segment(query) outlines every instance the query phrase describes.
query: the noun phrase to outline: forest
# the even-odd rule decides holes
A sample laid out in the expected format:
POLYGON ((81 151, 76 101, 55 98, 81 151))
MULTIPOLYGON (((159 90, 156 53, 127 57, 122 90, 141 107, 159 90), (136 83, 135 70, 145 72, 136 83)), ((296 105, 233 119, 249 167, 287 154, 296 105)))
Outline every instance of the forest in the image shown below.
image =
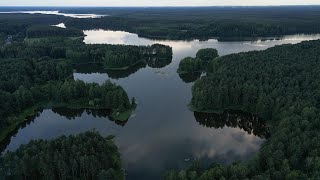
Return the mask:
POLYGON ((320 40, 304 42, 294 45, 283 45, 270 48, 264 51, 257 51, 228 55, 210 61, 207 74, 195 83, 192 88, 191 108, 201 112, 212 112, 216 110, 235 109, 256 114, 265 120, 270 129, 270 137, 262 146, 258 154, 247 163, 237 163, 227 166, 213 164, 207 168, 198 163, 197 166, 192 166, 187 170, 167 172, 164 179, 270 179, 316 179, 320 177, 320 144, 319 95, 320 85, 319 81, 320 69, 320 40))
POLYGON ((23 41, 27 34, 27 29, 35 25, 49 26, 51 25, 60 23, 61 21, 65 21, 70 18, 61 16, 51 15, 29 14, 8 14, 2 13, 4 14, 0 14, 0 46, 2 46, 5 42, 8 36, 12 36, 14 41, 23 41))
POLYGON ((14 152, 10 152, 0 157, 0 178, 3 179, 46 179, 50 180, 59 179, 72 179, 91 180, 96 179, 100 180, 113 179, 119 180, 124 179, 124 172, 122 169, 121 161, 117 146, 113 142, 112 138, 108 137, 105 138, 101 136, 96 132, 86 132, 75 136, 71 135, 67 137, 63 136, 53 140, 42 140, 30 141, 27 145, 23 145, 14 152))
MULTIPOLYGON (((135 98, 131 99, 122 87, 109 81, 100 85, 95 83, 86 83, 72 79, 74 68, 83 65, 96 65, 108 73, 109 77, 123 78, 145 67, 160 68, 172 63, 172 47, 157 44, 150 46, 103 45, 90 45, 83 43, 83 29, 98 29, 121 30, 136 33, 140 36, 156 39, 177 39, 181 40, 217 38, 219 40, 235 40, 305 33, 320 33, 320 6, 295 7, 243 7, 221 8, 217 7, 185 8, 62 8, 61 12, 78 13, 95 13, 112 15, 96 19, 79 19, 53 15, 25 14, 0 14, 0 142, 43 108, 48 108, 70 119, 78 116, 86 111, 97 116, 108 116, 112 120, 120 120, 121 126, 127 121, 136 106, 135 98), (64 22, 68 28, 64 29, 50 26, 64 22), (73 109, 73 113, 66 113, 63 108, 73 109)), ((195 57, 188 57, 182 60, 177 71, 185 83, 196 81, 192 88, 192 97, 189 107, 194 113, 195 121, 208 128, 235 127, 266 139, 259 152, 248 162, 235 162, 229 166, 213 163, 208 167, 195 160, 189 168, 182 170, 170 170, 164 174, 163 179, 173 180, 198 179, 253 179, 257 180, 272 179, 316 179, 320 177, 320 103, 320 40, 292 45, 281 45, 262 51, 255 51, 228 55, 220 57, 216 49, 204 49, 199 51, 195 57), (246 112, 239 119, 238 110, 246 112), (213 114, 217 111, 225 113, 213 114)), ((125 175, 118 150, 111 137, 104 138, 95 132, 87 132, 74 136, 63 136, 53 140, 38 140, 22 146, 15 151, 3 154, 0 158, 0 179, 124 179, 125 175)))
POLYGON ((80 29, 98 29, 121 30, 136 33, 142 37, 161 39, 176 39, 174 40, 198 39, 205 40, 211 38, 216 38, 219 40, 229 40, 252 39, 260 37, 271 37, 284 35, 299 34, 319 33, 320 8, 316 6, 295 6, 291 7, 202 7, 194 8, 190 7, 170 8, 75 8, 70 8, 62 9, 61 12, 72 13, 88 13, 105 14, 112 15, 97 19, 73 19, 65 22, 68 27, 72 27, 80 29))
POLYGON ((33 38, 52 37, 80 37, 84 36, 83 32, 82 31, 78 29, 68 28, 62 28, 54 26, 42 25, 34 25, 36 26, 32 26, 27 29, 26 34, 28 38, 33 38))

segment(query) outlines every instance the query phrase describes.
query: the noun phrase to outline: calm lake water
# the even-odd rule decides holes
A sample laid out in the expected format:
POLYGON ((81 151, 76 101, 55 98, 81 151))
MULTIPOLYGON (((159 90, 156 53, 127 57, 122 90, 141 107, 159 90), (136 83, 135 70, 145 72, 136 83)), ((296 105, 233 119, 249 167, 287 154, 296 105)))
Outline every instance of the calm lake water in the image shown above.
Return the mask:
POLYGON ((93 82, 102 83, 109 79, 123 87, 130 97, 135 97, 138 105, 135 112, 125 125, 109 120, 107 112, 98 113, 85 110, 74 112, 70 110, 47 109, 40 112, 38 116, 18 130, 14 136, 9 140, 6 150, 15 150, 19 145, 28 143, 32 139, 50 139, 62 135, 74 134, 94 129, 104 135, 115 135, 115 141, 121 153, 124 166, 127 172, 127 179, 159 179, 164 170, 171 168, 183 168, 189 166, 193 159, 200 158, 209 163, 214 161, 227 164, 237 160, 245 161, 252 157, 257 152, 267 136, 267 125, 253 115, 235 111, 228 111, 220 115, 192 112, 186 107, 191 99, 191 93, 192 81, 198 78, 201 74, 180 77, 176 72, 180 60, 187 56, 194 56, 200 48, 216 48, 220 55, 256 50, 263 50, 273 46, 288 43, 298 43, 304 40, 320 39, 320 35, 306 35, 286 36, 276 40, 244 42, 219 42, 215 40, 201 41, 162 41, 140 38, 135 34, 125 32, 96 30, 97 31, 85 31, 86 36, 84 41, 89 44, 98 43, 140 45, 148 45, 159 43, 171 46, 173 50, 173 60, 159 66, 147 65, 138 65, 130 70, 122 73, 102 70, 98 67, 76 67, 74 75, 74 79, 82 80, 86 82, 93 82))
POLYGON ((12 13, 17 14, 15 13, 32 14, 42 14, 55 15, 59 15, 68 17, 77 18, 99 18, 104 16, 108 16, 106 15, 89 14, 75 14, 65 13, 61 13, 58 11, 9 11, 7 12, 0 12, 1 13, 12 13))

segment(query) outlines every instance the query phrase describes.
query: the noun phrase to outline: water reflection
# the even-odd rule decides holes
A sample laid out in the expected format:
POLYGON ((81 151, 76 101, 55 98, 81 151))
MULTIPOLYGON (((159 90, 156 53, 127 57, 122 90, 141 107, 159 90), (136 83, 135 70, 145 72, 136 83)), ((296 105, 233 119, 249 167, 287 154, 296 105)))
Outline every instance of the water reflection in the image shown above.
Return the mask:
POLYGON ((26 118, 29 119, 21 123, 0 145, 0 149, 2 153, 6 149, 10 150, 15 149, 21 144, 26 143, 30 141, 30 136, 38 140, 40 136, 42 140, 53 136, 55 137, 64 134, 68 134, 69 130, 73 135, 75 131, 76 132, 84 132, 83 127, 87 130, 97 129, 96 125, 100 124, 104 124, 105 121, 106 120, 115 124, 118 126, 123 127, 129 121, 119 121, 115 120, 110 116, 113 110, 107 109, 81 109, 59 108, 54 108, 52 109, 40 110, 33 116, 26 118), (27 134, 24 134, 25 128, 40 124, 41 129, 34 128, 32 134, 27 130, 27 134), (70 123, 75 129, 66 129, 70 123), (76 128, 75 124, 79 124, 80 129, 76 129, 76 128), (85 123, 83 121, 83 117, 92 117, 90 118, 86 118, 85 123), (16 138, 20 139, 20 142, 15 142, 16 138), (26 137, 19 137, 22 133, 26 137), (93 119, 92 123, 91 125, 89 119, 93 119), (64 129, 66 130, 61 132, 60 128, 64 129), (87 123, 90 123, 85 126, 83 126, 87 123), (15 141, 12 144, 11 141, 15 141), (104 121, 99 121, 103 119, 104 121))
MULTIPOLYGON (((74 134, 95 128, 102 135, 115 135, 115 141, 120 151, 124 167, 127 171, 127 179, 160 179, 161 174, 168 168, 181 168, 189 166, 191 162, 185 162, 185 159, 199 158, 208 160, 208 162, 231 163, 236 160, 247 161, 257 152, 267 136, 264 123, 255 122, 251 124, 244 118, 240 122, 228 121, 228 127, 223 118, 218 121, 209 115, 196 115, 188 110, 187 105, 192 97, 191 91, 192 83, 186 83, 182 81, 176 72, 181 59, 188 56, 194 57, 200 48, 216 48, 220 56, 233 53, 256 50, 262 50, 277 45, 287 43, 296 43, 310 39, 319 39, 320 35, 312 35, 308 36, 300 35, 278 40, 246 42, 220 42, 216 40, 200 41, 196 40, 192 41, 156 41, 138 37, 137 35, 124 32, 104 31, 86 31, 85 43, 97 43, 141 45, 149 45, 157 43, 168 45, 173 48, 173 55, 172 62, 164 67, 157 69, 151 67, 162 67, 152 61, 148 63, 148 67, 144 67, 124 78, 116 78, 127 76, 113 75, 109 72, 101 71, 97 68, 77 68, 74 78, 88 82, 102 83, 111 78, 113 82, 123 87, 130 97, 135 97, 139 103, 136 113, 136 117, 131 119, 122 127, 109 120, 85 112, 70 116, 59 111, 60 115, 50 110, 45 110, 31 123, 24 128, 19 129, 18 133, 11 138, 11 142, 7 149, 14 150, 20 145, 28 143, 32 139, 43 139, 52 138, 62 135, 74 134), (207 120, 213 120, 218 123, 213 125, 207 120), (74 117, 74 120, 69 120, 65 117, 74 117), (202 126, 199 122, 210 127, 202 126)), ((187 82, 191 82, 194 79, 181 77, 187 82)))
MULTIPOLYGON (((86 36, 83 41, 87 44, 111 44, 134 45, 144 45, 161 44, 170 46, 173 48, 174 54, 178 54, 182 53, 186 54, 193 55, 200 49, 205 48, 214 48, 218 50, 220 56, 226 55, 228 54, 248 51, 257 50, 263 50, 276 45, 286 44, 287 43, 294 44, 303 41, 320 39, 320 34, 307 35, 303 34, 293 35, 263 39, 251 41, 221 42, 215 39, 210 39, 207 41, 191 40, 193 41, 171 40, 154 40, 140 37, 136 34, 122 31, 98 30, 88 30, 83 32, 86 36)), ((189 55, 187 55, 180 58, 181 59, 189 55)))
POLYGON ((112 79, 119 79, 128 77, 133 74, 137 72, 137 71, 146 67, 146 63, 145 63, 142 62, 130 67, 129 69, 123 70, 108 70, 104 69, 102 65, 96 64, 83 64, 75 66, 75 73, 80 75, 80 76, 85 74, 98 73, 101 75, 105 75, 112 79))
POLYGON ((146 61, 147 65, 152 68, 162 68, 168 65, 172 62, 172 57, 168 58, 161 58, 151 57, 153 58, 148 58, 146 61))
POLYGON ((106 119, 110 111, 80 110, 60 109, 47 109, 39 112, 38 116, 29 121, 26 126, 21 127, 9 140, 6 145, 6 150, 14 150, 22 144, 26 144, 33 139, 51 139, 61 135, 75 134, 94 129, 104 136, 115 135, 115 141, 120 150, 124 166, 128 174, 127 179, 160 179, 160 175, 168 168, 185 168, 189 166, 191 162, 184 159, 194 160, 199 158, 209 162, 217 162, 227 164, 231 163, 235 160, 246 161, 257 151, 264 140, 237 127, 225 127, 217 129, 204 127, 199 125, 194 118, 191 112, 184 108, 180 109, 179 114, 175 114, 179 108, 168 111, 166 108, 158 109, 164 106, 161 101, 159 107, 155 104, 152 106, 145 106, 143 115, 147 118, 137 117, 127 122, 125 126, 120 126, 106 119), (159 110, 159 115, 154 115, 155 109, 159 110), (171 120, 172 116, 179 117, 171 120))
POLYGON ((111 116, 112 110, 110 109, 84 109, 86 108, 79 109, 61 108, 53 108, 52 111, 53 112, 60 115, 61 116, 66 118, 69 120, 75 120, 80 117, 84 114, 89 115, 95 118, 107 118, 112 121, 113 121, 118 125, 124 126, 128 121, 129 120, 124 121, 120 121, 114 120, 111 116))
POLYGON ((191 73, 185 73, 179 74, 179 76, 183 81, 183 82, 187 83, 191 83, 195 81, 200 78, 202 73, 200 72, 195 72, 191 73))
POLYGON ((56 15, 60 15, 68 17, 77 18, 100 18, 105 16, 109 16, 108 15, 104 15, 90 14, 73 14, 65 13, 61 13, 58 11, 11 11, 7 12, 0 12, 1 13, 12 13, 17 14, 15 13, 32 14, 39 14, 56 15))
POLYGON ((99 73, 101 77, 101 75, 107 76, 112 79, 116 79, 126 78, 135 73, 141 69, 148 67, 146 66, 153 68, 162 68, 168 65, 172 62, 172 57, 170 58, 160 58, 153 57, 145 59, 145 62, 141 62, 135 65, 130 67, 129 69, 123 70, 108 70, 103 68, 103 65, 99 64, 83 64, 75 66, 75 71, 74 76, 75 80, 77 76, 81 76, 86 74, 99 73))
POLYGON ((268 127, 265 120, 264 120, 256 115, 250 113, 246 113, 241 111, 231 110, 227 110, 220 114, 214 113, 194 112, 194 116, 199 124, 210 128, 223 128, 227 126, 227 127, 238 128, 242 129, 249 134, 252 134, 259 137, 264 138, 268 138, 270 135, 268 127))

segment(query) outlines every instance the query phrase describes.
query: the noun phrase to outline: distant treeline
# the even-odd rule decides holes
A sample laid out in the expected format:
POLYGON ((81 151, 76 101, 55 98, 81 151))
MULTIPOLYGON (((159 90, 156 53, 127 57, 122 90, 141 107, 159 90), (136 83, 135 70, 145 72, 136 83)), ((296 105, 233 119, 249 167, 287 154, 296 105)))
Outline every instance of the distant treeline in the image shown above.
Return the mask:
POLYGON ((241 39, 276 36, 305 33, 320 33, 320 7, 316 6, 304 7, 295 7, 227 7, 223 8, 215 7, 191 8, 96 8, 64 9, 63 12, 76 13, 87 13, 108 14, 112 15, 97 19, 72 19, 66 22, 67 26, 82 29, 99 29, 122 30, 138 34, 139 36, 152 38, 165 39, 190 39, 197 38, 201 39, 216 38, 223 40, 241 39))
POLYGON ((34 38, 53 37, 57 37, 61 36, 62 37, 79 37, 84 36, 84 34, 81 30, 72 28, 62 28, 54 26, 42 25, 35 25, 37 26, 32 26, 27 29, 27 37, 30 38, 34 38))
MULTIPOLYGON (((262 51, 257 51, 228 55, 210 61, 207 70, 207 75, 196 81, 192 89, 192 95, 191 108, 201 112, 208 112, 216 110, 237 109, 257 114, 266 120, 270 127, 271 136, 262 146, 258 155, 247 163, 237 163, 227 166, 213 164, 208 168, 200 166, 193 166, 185 171, 170 171, 165 175, 165 179, 288 179, 318 179, 320 175, 319 167, 320 161, 320 122, 319 118, 320 114, 320 93, 320 40, 317 41, 303 42, 296 45, 281 45, 262 51)), ((206 124, 210 124, 211 118, 206 118, 206 124)))
POLYGON ((0 46, 4 43, 8 36, 12 36, 14 40, 19 41, 23 41, 27 34, 27 29, 35 25, 43 25, 48 26, 60 23, 69 19, 68 17, 52 15, 36 14, 14 14, 10 13, 6 14, 1 13, 0 16, 0 46))

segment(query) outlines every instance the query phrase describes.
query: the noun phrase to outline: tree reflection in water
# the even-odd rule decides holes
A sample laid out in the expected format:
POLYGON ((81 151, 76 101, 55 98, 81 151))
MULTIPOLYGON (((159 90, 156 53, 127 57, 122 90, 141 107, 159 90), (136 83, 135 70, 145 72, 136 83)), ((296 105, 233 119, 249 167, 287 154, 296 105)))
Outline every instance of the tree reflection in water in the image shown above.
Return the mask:
POLYGON ((75 66, 75 72, 84 74, 97 73, 103 74, 104 73, 108 75, 110 79, 119 79, 126 78, 142 69, 147 67, 148 66, 152 68, 162 68, 168 65, 172 62, 172 58, 162 58, 150 57, 152 58, 147 58, 146 60, 135 65, 125 70, 108 70, 104 69, 102 64, 97 64, 99 63, 93 64, 94 63, 83 64, 75 66))
POLYGON ((200 78, 202 73, 200 72, 195 72, 191 73, 185 73, 179 74, 179 76, 183 81, 183 82, 187 83, 191 83, 195 81, 200 78))
POLYGON ((112 121, 113 121, 118 125, 124 126, 127 122, 129 120, 123 121, 118 121, 114 120, 111 116, 112 110, 110 109, 79 109, 61 108, 56 108, 52 109, 53 112, 58 114, 61 116, 65 117, 70 120, 73 120, 77 118, 77 117, 81 117, 83 113, 90 115, 91 115, 95 118, 107 118, 112 121))
POLYGON ((239 128, 250 134, 252 134, 261 138, 268 138, 270 135, 269 129, 267 123, 266 125, 266 121, 256 115, 249 113, 248 113, 241 111, 231 110, 227 110, 220 114, 216 113, 214 113, 194 112, 194 116, 197 122, 206 127, 213 128, 224 128, 225 126, 235 128, 239 128))

